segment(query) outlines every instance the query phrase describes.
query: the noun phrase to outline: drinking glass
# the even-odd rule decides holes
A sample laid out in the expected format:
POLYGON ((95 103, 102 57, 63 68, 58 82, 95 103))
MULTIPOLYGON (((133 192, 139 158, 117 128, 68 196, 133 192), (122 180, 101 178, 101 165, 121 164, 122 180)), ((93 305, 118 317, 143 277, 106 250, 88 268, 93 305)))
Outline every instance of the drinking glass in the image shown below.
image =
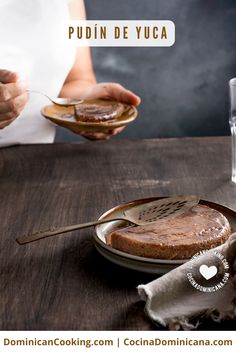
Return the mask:
POLYGON ((232 142, 232 174, 231 178, 232 182, 236 183, 236 78, 232 78, 229 82, 230 105, 230 116, 229 120, 231 132, 232 142))

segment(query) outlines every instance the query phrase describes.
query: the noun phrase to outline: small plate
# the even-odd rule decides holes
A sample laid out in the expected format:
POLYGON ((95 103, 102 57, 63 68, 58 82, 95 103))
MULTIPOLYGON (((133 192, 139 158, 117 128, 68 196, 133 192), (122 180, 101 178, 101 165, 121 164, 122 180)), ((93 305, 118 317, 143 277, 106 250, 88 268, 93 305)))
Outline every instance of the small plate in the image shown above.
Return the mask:
MULTIPOLYGON (((68 129, 76 133, 85 132, 98 133, 104 132, 102 133, 108 132, 113 129, 121 127, 126 125, 134 121, 138 113, 135 107, 130 105, 124 104, 125 109, 122 115, 118 118, 112 121, 108 122, 80 122, 75 119, 73 106, 60 106, 53 104, 46 106, 41 110, 41 114, 47 119, 58 125, 68 129)), ((102 100, 89 100, 90 103, 95 104, 101 104, 102 100)), ((86 102, 85 100, 82 102, 86 102)))
MULTIPOLYGON (((107 245, 105 239, 106 235, 114 231, 128 226, 128 223, 121 221, 115 221, 100 225, 95 227, 94 243, 96 248, 100 254, 110 261, 121 266, 131 269, 143 272, 157 274, 164 274, 189 260, 178 260, 156 259, 137 256, 126 253, 113 248, 107 245)), ((159 199, 163 199, 159 197, 155 198, 149 198, 132 201, 124 204, 119 205, 105 212, 99 219, 100 220, 109 218, 122 216, 124 210, 128 210, 132 207, 143 203, 147 203, 159 199)), ((231 226, 232 232, 236 231, 236 212, 222 205, 205 200, 200 200, 200 204, 204 205, 217 210, 223 214, 228 220, 231 226)))

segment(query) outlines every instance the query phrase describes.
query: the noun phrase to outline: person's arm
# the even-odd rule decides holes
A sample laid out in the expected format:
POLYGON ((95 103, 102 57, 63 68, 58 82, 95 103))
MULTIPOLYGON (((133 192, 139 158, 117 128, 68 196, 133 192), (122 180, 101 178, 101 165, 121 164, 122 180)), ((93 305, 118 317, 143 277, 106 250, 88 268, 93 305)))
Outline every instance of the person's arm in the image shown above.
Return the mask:
MULTIPOLYGON (((86 47, 81 47, 77 49, 76 58, 73 66, 65 81, 60 93, 60 97, 68 97, 86 99, 104 98, 111 99, 135 105, 138 105, 141 101, 139 97, 119 84, 117 83, 96 83, 96 78, 93 69, 90 48, 86 47)), ((85 9, 83 0, 75 0, 71 2, 70 10, 72 19, 86 19, 85 9)))
MULTIPOLYGON (((60 93, 59 97, 67 97, 83 99, 98 99, 96 98, 112 99, 134 105, 139 105, 141 99, 136 95, 119 84, 117 83, 101 83, 97 84, 93 68, 90 50, 88 47, 78 47, 74 64, 65 81, 60 93)), ((73 20, 82 19, 86 19, 85 9, 83 0, 72 0, 70 6, 71 17, 73 20)), ((93 134, 85 132, 81 132, 80 135, 92 140, 103 139, 108 139, 112 136, 122 131, 124 127, 110 130, 108 134, 102 133, 95 133, 93 134)))
MULTIPOLYGON (((96 84, 96 80, 93 68, 91 56, 90 49, 89 47, 79 47, 76 52, 76 56, 74 64, 65 81, 60 94, 61 97, 81 98, 84 99, 86 95, 87 90, 89 90, 92 86, 96 84)), ((80 20, 86 19, 85 7, 83 1, 79 0, 74 0, 70 2, 70 15, 72 20, 82 19, 80 20)))

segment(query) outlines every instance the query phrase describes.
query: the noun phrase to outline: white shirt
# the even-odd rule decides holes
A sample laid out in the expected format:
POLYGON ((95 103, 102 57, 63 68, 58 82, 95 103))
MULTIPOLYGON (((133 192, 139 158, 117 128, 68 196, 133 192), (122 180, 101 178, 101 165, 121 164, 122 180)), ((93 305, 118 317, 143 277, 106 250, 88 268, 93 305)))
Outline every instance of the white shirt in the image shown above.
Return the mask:
MULTIPOLYGON (((72 66, 75 58, 75 50, 64 40, 65 36, 61 31, 66 31, 66 21, 69 19, 68 0, 0 0, 0 69, 6 69, 18 72, 22 78, 26 80, 30 89, 44 92, 52 97, 57 97, 59 93, 64 81, 72 66)), ((4 129, 0 130, 0 147, 18 144, 39 143, 52 143, 55 135, 55 126, 43 117, 41 116, 40 111, 42 107, 51 103, 41 95, 31 94, 30 99, 20 116, 14 122, 4 129)))

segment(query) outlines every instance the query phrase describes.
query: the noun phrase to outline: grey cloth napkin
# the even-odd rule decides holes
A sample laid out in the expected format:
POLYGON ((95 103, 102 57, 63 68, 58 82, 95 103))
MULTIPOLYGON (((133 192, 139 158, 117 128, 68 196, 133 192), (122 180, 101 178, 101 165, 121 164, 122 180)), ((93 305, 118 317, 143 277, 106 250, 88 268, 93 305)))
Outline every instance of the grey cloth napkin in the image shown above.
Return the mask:
POLYGON ((153 321, 172 330, 180 330, 178 329, 190 330, 197 327, 201 318, 210 318, 214 321, 220 322, 223 319, 236 319, 236 233, 230 236, 226 243, 201 255, 192 261, 189 261, 159 278, 145 285, 138 285, 138 291, 142 300, 146 301, 145 311, 153 321), (201 271, 214 271, 214 267, 217 267, 217 274, 210 279, 204 278, 202 274, 208 275, 201 271), (195 288, 195 286, 200 286, 206 290, 202 291, 195 288), (225 258, 229 265, 229 270, 224 262, 225 258), (192 279, 195 285, 192 285, 189 279, 192 279))

